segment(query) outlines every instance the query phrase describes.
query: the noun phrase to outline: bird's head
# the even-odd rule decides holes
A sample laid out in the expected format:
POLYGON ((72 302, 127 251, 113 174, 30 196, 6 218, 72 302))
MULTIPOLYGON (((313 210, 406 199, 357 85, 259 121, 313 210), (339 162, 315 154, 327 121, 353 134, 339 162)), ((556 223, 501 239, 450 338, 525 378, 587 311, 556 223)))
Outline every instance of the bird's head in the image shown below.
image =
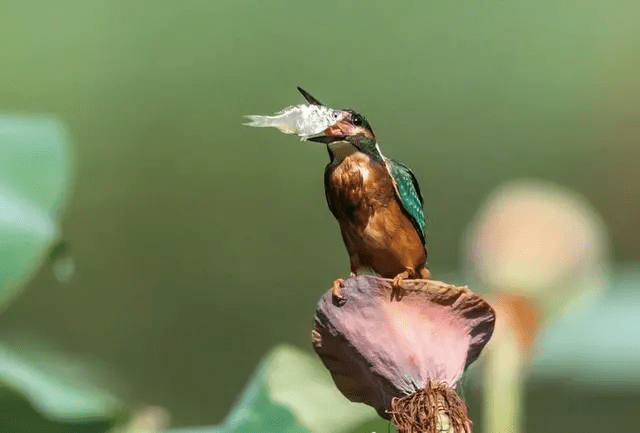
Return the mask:
MULTIPOLYGON (((330 144, 336 142, 352 141, 349 138, 361 137, 367 140, 375 143, 376 139, 372 129, 365 117, 361 114, 352 109, 338 110, 341 117, 337 121, 320 133, 310 137, 306 140, 330 144)), ((302 88, 298 87, 298 90, 310 104, 314 105, 325 106, 321 103, 302 88)))

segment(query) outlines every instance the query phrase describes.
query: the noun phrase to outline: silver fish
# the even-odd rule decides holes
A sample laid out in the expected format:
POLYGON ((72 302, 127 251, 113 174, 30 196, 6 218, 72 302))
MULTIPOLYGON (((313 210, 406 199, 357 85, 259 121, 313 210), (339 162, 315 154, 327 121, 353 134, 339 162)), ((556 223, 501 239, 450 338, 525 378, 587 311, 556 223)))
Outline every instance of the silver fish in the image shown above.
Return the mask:
POLYGON ((243 125, 255 127, 274 127, 286 134, 295 134, 304 139, 321 133, 327 128, 335 124, 346 115, 343 111, 332 109, 328 107, 319 105, 298 105, 285 108, 272 116, 252 115, 245 116, 250 120, 243 125))

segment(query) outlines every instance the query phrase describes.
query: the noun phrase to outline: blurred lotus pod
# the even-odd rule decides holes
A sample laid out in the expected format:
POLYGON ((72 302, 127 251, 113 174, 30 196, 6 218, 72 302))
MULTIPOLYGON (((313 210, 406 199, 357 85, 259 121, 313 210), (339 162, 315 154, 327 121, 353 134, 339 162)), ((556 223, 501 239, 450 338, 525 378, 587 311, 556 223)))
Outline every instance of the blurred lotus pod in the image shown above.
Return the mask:
POLYGON ((122 433, 162 433, 166 431, 169 425, 170 418, 170 414, 165 408, 158 406, 144 406, 135 411, 129 423, 122 429, 122 433))
POLYGON ((502 186, 489 198, 469 228, 465 244, 468 265, 481 284, 496 293, 518 293, 527 297, 537 299, 542 309, 549 313, 556 311, 579 299, 590 300, 605 287, 608 270, 608 241, 603 223, 585 200, 576 193, 547 182, 532 180, 517 180, 502 186))
POLYGON ((431 280, 405 280, 402 301, 391 301, 391 280, 368 276, 360 276, 346 279, 342 294, 346 302, 340 306, 333 302, 331 290, 324 294, 316 309, 315 325, 312 335, 314 348, 330 371, 337 386, 344 395, 352 401, 365 403, 375 408, 382 417, 393 420, 402 432, 414 432, 418 424, 423 431, 441 431, 443 419, 447 419, 453 431, 469 431, 470 421, 464 404, 453 391, 464 370, 475 360, 492 335, 495 319, 494 311, 488 303, 467 289, 431 280))
POLYGON ((517 433, 524 430, 525 381, 537 336, 545 318, 568 310, 570 306, 577 310, 592 302, 602 293, 607 282, 608 266, 608 243, 603 223, 582 197, 575 193, 547 182, 528 180, 517 180, 502 186, 487 201, 469 228, 465 243, 468 266, 480 285, 492 291, 492 302, 500 319, 495 331, 494 342, 488 352, 485 374, 484 398, 486 431, 506 431, 517 433))

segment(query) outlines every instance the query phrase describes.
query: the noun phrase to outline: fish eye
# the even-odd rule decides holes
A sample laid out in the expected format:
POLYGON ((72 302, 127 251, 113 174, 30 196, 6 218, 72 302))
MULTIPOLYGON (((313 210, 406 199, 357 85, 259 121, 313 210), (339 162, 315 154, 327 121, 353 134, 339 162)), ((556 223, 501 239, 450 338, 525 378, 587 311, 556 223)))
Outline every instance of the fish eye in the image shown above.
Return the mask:
POLYGON ((356 113, 354 113, 352 117, 352 121, 353 125, 358 126, 362 126, 364 122, 362 116, 356 113))

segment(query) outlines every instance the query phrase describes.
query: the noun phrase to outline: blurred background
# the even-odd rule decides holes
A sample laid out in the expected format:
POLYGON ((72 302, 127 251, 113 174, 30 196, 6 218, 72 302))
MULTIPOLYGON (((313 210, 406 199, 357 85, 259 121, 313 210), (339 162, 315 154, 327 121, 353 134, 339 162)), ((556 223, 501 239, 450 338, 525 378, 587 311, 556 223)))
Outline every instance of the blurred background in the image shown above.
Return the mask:
MULTIPOLYGON (((579 431, 612 431, 637 425, 640 406, 639 344, 640 232, 640 35, 638 2, 456 1, 439 4, 373 2, 237 2, 169 1, 141 2, 60 0, 56 1, 0 1, 0 115, 18 116, 42 115, 57 119, 69 140, 69 182, 55 240, 65 240, 64 256, 73 258, 73 270, 61 279, 53 269, 57 256, 42 262, 19 296, 0 314, 0 331, 7 341, 30 340, 98 366, 110 389, 130 406, 159 405, 170 413, 172 426, 212 425, 223 421, 260 360, 275 345, 285 342, 310 352, 309 333, 316 301, 336 277, 349 274, 347 255, 324 198, 323 171, 328 158, 322 145, 302 142, 274 131, 241 127, 244 114, 268 114, 303 100, 294 87, 298 84, 329 106, 356 108, 367 116, 385 154, 409 164, 421 184, 428 221, 429 263, 433 276, 495 293, 490 280, 466 259, 470 224, 496 189, 515 179, 536 178, 570 191, 593 213, 601 272, 592 302, 583 304, 570 334, 558 308, 545 315, 531 356, 534 373, 525 386, 526 431, 541 432, 565 423, 579 431)), ((481 385, 468 385, 466 393, 474 420, 482 432, 481 385)))

